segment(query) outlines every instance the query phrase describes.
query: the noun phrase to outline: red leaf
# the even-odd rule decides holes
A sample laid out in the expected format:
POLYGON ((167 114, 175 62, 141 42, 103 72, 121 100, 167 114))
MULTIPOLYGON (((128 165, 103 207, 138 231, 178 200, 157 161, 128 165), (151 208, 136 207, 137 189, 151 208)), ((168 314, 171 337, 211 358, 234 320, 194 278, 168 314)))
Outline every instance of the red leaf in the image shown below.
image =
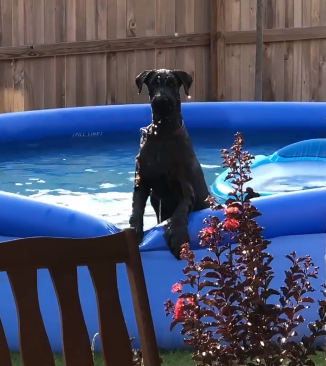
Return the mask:
POLYGON ((314 303, 314 300, 312 298, 308 297, 304 298, 302 298, 300 302, 307 303, 314 303))

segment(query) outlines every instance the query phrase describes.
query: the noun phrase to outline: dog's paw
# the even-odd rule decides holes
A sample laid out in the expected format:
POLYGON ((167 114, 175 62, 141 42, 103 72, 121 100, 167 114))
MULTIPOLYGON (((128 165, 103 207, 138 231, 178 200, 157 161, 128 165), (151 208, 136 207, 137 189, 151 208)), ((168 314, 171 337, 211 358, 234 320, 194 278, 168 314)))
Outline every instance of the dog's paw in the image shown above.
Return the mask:
POLYGON ((142 228, 138 228, 134 226, 130 225, 130 229, 131 228, 135 229, 137 235, 138 241, 138 245, 140 245, 143 239, 144 235, 143 229, 142 228))
POLYGON ((188 232, 187 227, 181 227, 173 228, 170 226, 165 228, 163 235, 163 236, 166 242, 167 243, 171 253, 175 256, 176 259, 180 260, 181 249, 182 245, 189 242, 190 240, 188 232))

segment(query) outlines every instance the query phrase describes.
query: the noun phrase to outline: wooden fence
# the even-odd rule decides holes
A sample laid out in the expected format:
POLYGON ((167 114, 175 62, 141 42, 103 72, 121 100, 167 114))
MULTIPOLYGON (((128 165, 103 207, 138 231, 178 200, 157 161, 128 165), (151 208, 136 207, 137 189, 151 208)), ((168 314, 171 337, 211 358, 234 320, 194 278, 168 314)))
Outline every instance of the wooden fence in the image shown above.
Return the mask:
MULTIPOLYGON (((254 100, 254 91, 256 0, 28 0, 0 0, 0 112, 73 106, 147 102, 146 93, 138 97, 134 82, 136 74, 147 68, 181 68, 192 74, 195 80, 191 92, 193 101, 222 100, 254 100)), ((326 100, 326 0, 265 0, 264 65, 264 100, 326 100)))

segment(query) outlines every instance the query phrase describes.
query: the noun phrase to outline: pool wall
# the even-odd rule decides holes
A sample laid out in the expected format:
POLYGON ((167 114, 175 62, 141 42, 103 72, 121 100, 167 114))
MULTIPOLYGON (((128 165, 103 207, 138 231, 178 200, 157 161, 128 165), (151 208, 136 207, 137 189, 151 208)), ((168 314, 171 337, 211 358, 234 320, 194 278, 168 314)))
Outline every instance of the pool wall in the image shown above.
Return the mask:
MULTIPOLYGON (((48 138, 63 137, 83 138, 101 136, 107 134, 121 132, 138 132, 140 128, 149 124, 151 120, 150 104, 134 104, 132 105, 121 105, 86 107, 80 107, 46 110, 0 114, 0 142, 31 141, 48 138)), ((182 111, 187 129, 210 129, 234 132, 262 132, 266 130, 292 131, 305 129, 309 132, 313 131, 326 134, 325 118, 326 114, 326 103, 321 102, 219 102, 199 103, 182 103, 182 111)))
MULTIPOLYGON (((274 269, 276 276, 272 286, 278 288, 282 283, 283 274, 289 263, 285 261, 284 255, 294 251, 299 255, 310 254, 320 269, 320 277, 312 283, 316 288, 325 281, 325 215, 326 189, 318 189, 255 199, 255 204, 264 215, 256 220, 266 228, 264 235, 273 241, 269 251, 275 256, 274 269)), ((73 138, 97 137, 107 134, 130 132, 139 134, 139 129, 149 124, 151 119, 150 105, 142 104, 58 109, 4 114, 0 115, 0 142, 4 144, 22 141, 32 141, 66 137, 73 138)), ((181 106, 186 126, 189 130, 212 130, 230 133, 238 132, 261 133, 268 131, 275 131, 280 134, 298 131, 315 134, 326 134, 325 118, 326 114, 326 103, 286 103, 227 102, 223 103, 186 103, 181 106)), ((101 219, 63 207, 60 207, 5 193, 0 193, 0 241, 29 236, 78 237, 93 237, 116 232, 117 228, 101 219)), ((183 348, 182 337, 178 331, 169 332, 170 318, 164 317, 163 302, 172 296, 171 285, 179 280, 182 275, 183 262, 174 260, 162 238, 162 224, 148 231, 140 248, 158 344, 161 348, 172 349, 183 348)), ((38 275, 38 289, 41 311, 53 351, 61 352, 60 319, 54 290, 47 270, 39 270, 38 275)), ((17 315, 7 275, 3 271, 0 275, 0 314, 11 351, 18 351, 17 315)), ((79 292, 85 319, 91 339, 98 330, 95 296, 88 270, 81 266, 78 270, 79 292)), ((139 346, 137 331, 126 273, 124 266, 118 265, 118 282, 121 301, 130 336, 135 336, 137 340, 134 345, 139 346)), ((209 209, 189 216, 189 228, 192 244, 199 258, 206 253, 205 249, 199 249, 197 236, 204 218, 213 213, 209 209)), ((314 321, 317 315, 317 302, 304 315, 306 322, 314 321)), ((303 335, 307 331, 306 323, 299 326, 299 334, 303 335)), ((316 301, 321 296, 317 290, 311 295, 316 301)))
MULTIPOLYGON (((296 250, 298 256, 311 255, 316 265, 320 267, 319 278, 310 282, 318 290, 311 295, 316 302, 304 314, 306 323, 301 325, 297 329, 301 337, 307 330, 306 324, 317 319, 317 302, 320 297, 319 286, 325 282, 325 253, 326 189, 322 188, 254 199, 254 204, 263 215, 256 220, 267 229, 262 234, 273 241, 268 250, 276 258, 272 265, 276 275, 271 285, 275 288, 282 286, 284 271, 291 263, 284 258, 286 254, 296 250)), ((15 237, 46 236, 63 237, 86 237, 99 236, 119 231, 119 229, 103 220, 78 211, 6 193, 0 193, 0 207, 12 206, 8 212, 0 211, 0 229, 1 241, 11 240, 15 237)), ((155 330, 159 347, 166 349, 179 349, 184 348, 182 337, 177 328, 172 332, 168 331, 171 319, 164 316, 163 302, 169 298, 176 298, 171 292, 171 286, 182 277, 182 269, 186 264, 182 261, 177 261, 169 251, 163 239, 162 224, 146 232, 143 244, 140 249, 155 330)), ((53 351, 58 352, 62 351, 60 331, 60 317, 55 294, 51 280, 47 270, 38 270, 38 289, 41 312, 53 351)), ((3 271, 0 275, 0 314, 11 351, 18 351, 17 316, 13 297, 7 276, 3 271)), ((98 325, 95 296, 90 276, 86 267, 79 267, 78 272, 78 287, 84 316, 91 339, 98 330, 98 325)), ((138 334, 132 304, 128 280, 124 265, 118 265, 118 283, 120 298, 129 334, 136 337, 135 347, 139 345, 138 334)), ((192 246, 198 259, 207 254, 206 249, 199 249, 197 235, 202 226, 203 219, 211 215, 222 217, 220 212, 208 210, 190 214, 189 227, 192 246)))

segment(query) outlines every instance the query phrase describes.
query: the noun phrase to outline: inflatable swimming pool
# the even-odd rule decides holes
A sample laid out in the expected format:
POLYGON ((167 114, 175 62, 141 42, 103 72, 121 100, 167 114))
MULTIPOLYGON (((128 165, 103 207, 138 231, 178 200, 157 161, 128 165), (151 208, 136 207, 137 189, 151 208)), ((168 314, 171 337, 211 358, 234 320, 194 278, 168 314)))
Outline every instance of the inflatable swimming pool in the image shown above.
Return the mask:
MULTIPOLYGON (((283 192, 289 192, 299 190, 324 187, 326 186, 326 138, 312 139, 297 142, 280 149, 273 154, 268 156, 262 155, 256 156, 251 167, 251 181, 246 185, 251 187, 262 196, 267 196, 283 192)), ((230 180, 224 180, 230 171, 227 169, 217 177, 211 187, 213 195, 219 199, 226 200, 232 188, 230 180)))
MULTIPOLYGON (((264 232, 265 237, 272 240, 270 251, 275 257, 274 268, 276 275, 273 286, 280 287, 286 260, 283 256, 294 250, 300 255, 310 254, 320 269, 320 277, 311 284, 316 288, 325 281, 325 254, 326 188, 320 188, 257 198, 254 203, 263 215, 258 218, 259 224, 266 228, 264 232)), ((299 139, 324 137, 326 103, 188 103, 183 106, 183 114, 188 130, 212 129, 219 134, 231 134, 240 130, 244 135, 269 131, 286 132, 296 132, 299 139)), ((2 144, 53 138, 95 138, 104 134, 130 132, 138 136, 140 127, 148 125, 150 118, 150 110, 148 105, 134 105, 130 106, 90 107, 5 114, 0 116, 0 140, 2 144)), ((96 217, 71 209, 0 191, 0 241, 6 241, 24 237, 39 236, 68 237, 93 237, 114 233, 120 230, 100 217, 96 217)), ((166 349, 176 349, 184 347, 181 335, 176 331, 171 333, 169 329, 170 319, 165 317, 162 303, 171 296, 171 285, 180 279, 184 262, 174 260, 162 238, 162 224, 147 231, 140 247, 153 318, 159 347, 166 349)), ((60 352, 62 348, 60 334, 59 315, 54 291, 47 270, 40 270, 38 274, 38 287, 41 311, 53 351, 60 352)), ((18 351, 17 320, 13 297, 6 274, 0 272, 0 314, 11 351, 18 351)), ((95 297, 90 278, 86 268, 82 267, 78 269, 80 298, 90 338, 98 331, 95 297)), ((120 296, 130 336, 137 336, 137 330, 132 308, 132 304, 125 270, 123 266, 118 266, 118 276, 120 296)), ((203 219, 213 214, 209 209, 189 215, 190 244, 199 257, 205 254, 205 249, 199 249, 197 235, 202 226, 203 219)), ((314 321, 317 314, 317 305, 313 304, 310 310, 305 313, 306 322, 314 321)), ((298 330, 301 336, 306 330, 305 325, 301 325, 298 330)), ((312 295, 316 301, 319 295, 317 290, 312 295)), ((139 345, 137 340, 134 345, 139 345)))

